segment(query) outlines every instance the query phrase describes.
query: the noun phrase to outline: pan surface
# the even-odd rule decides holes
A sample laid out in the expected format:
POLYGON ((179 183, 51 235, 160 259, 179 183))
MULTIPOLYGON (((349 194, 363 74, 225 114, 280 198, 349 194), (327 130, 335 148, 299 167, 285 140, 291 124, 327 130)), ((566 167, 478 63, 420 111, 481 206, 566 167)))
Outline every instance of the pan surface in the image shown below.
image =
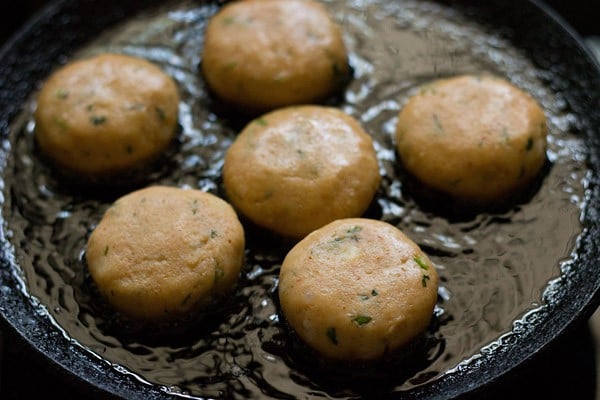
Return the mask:
POLYGON ((380 365, 336 366, 321 361, 295 339, 279 312, 276 293, 278 266, 293 244, 247 223, 247 254, 240 285, 230 303, 202 319, 153 336, 123 322, 99 299, 89 278, 83 256, 86 239, 106 208, 119 196, 144 184, 157 183, 200 188, 223 196, 220 175, 224 151, 247 120, 231 113, 212 98, 199 73, 203 27, 220 4, 190 1, 63 1, 52 3, 2 49, 0 104, 2 112, 2 210, 0 287, 3 322, 47 362, 67 375, 91 395, 154 399, 178 395, 201 398, 352 398, 369 396, 403 398, 450 398, 472 396, 528 359, 579 320, 587 319, 599 305, 600 182, 600 72, 596 63, 566 24, 536 2, 490 2, 358 1, 330 0, 325 2, 344 30, 354 75, 344 92, 329 102, 358 118, 375 140, 384 181, 366 216, 394 223, 417 242, 439 267, 442 282, 434 320, 419 346, 380 365), (476 212, 421 200, 397 163, 392 137, 394 122, 407 97, 430 79, 464 73, 491 73, 505 77, 538 98, 547 114, 550 133, 547 165, 538 182, 518 200, 499 210, 476 212), (84 187, 56 175, 38 156, 32 139, 36 88, 53 69, 68 60, 107 50, 143 56, 157 63, 177 79, 183 94, 180 110, 181 132, 168 157, 140 182, 123 186, 84 187))

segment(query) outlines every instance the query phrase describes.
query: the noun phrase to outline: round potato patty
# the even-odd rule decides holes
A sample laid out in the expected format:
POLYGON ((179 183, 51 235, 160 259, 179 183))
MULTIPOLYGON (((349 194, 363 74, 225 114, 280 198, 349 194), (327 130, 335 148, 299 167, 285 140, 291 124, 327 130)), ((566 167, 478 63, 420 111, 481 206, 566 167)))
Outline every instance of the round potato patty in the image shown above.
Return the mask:
POLYGON ((368 208, 379 186, 381 178, 373 140, 353 117, 333 107, 315 106, 293 106, 270 112, 252 121, 242 130, 226 153, 223 169, 224 188, 232 205, 257 225, 292 238, 299 238, 335 219, 361 216, 368 208))
POLYGON ((264 112, 280 107, 298 104, 315 103, 326 99, 342 86, 350 74, 347 52, 340 28, 332 19, 325 7, 320 3, 310 0, 245 0, 228 3, 212 17, 206 29, 201 68, 208 85, 219 98, 227 103, 249 110, 264 112))
POLYGON ((292 248, 283 261, 279 277, 279 295, 282 312, 291 327, 303 341, 325 357, 340 360, 374 360, 410 342, 426 330, 430 322, 437 299, 438 275, 433 264, 423 251, 396 227, 383 221, 361 218, 349 218, 335 221, 311 233, 292 248))
POLYGON ((528 93, 499 77, 463 75, 439 80, 422 87, 420 92, 410 98, 400 112, 396 129, 396 145, 401 162, 409 172, 425 185, 458 198, 486 202, 508 197, 518 190, 525 187, 537 176, 545 162, 547 129, 545 115, 539 104, 528 93))
POLYGON ((178 88, 174 80, 156 65, 144 59, 120 54, 102 54, 88 58, 73 61, 59 68, 44 83, 39 93, 35 117, 36 126, 35 131, 36 142, 43 153, 60 167, 80 175, 94 177, 119 173, 144 164, 157 157, 174 140, 177 130, 179 99, 178 88))
POLYGON ((100 293, 118 310, 131 317, 143 320, 169 320, 193 312, 216 302, 230 291, 237 282, 244 255, 244 231, 232 207, 219 197, 203 191, 162 186, 152 186, 129 193, 118 199, 106 212, 89 237, 86 252, 86 258, 90 273, 100 293))

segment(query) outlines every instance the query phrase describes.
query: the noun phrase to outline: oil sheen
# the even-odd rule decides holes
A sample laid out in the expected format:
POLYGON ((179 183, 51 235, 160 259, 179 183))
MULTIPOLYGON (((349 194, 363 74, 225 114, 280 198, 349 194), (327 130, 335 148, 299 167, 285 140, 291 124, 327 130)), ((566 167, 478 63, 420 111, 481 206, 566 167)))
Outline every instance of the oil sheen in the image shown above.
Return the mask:
MULTIPOLYGON (((258 398, 266 395, 276 398, 351 398, 364 394, 402 392, 431 381, 500 346, 516 327, 525 325, 551 297, 553 282, 572 267, 572 254, 582 230, 580 219, 585 203, 586 151, 574 128, 578 120, 563 100, 547 86, 547 75, 499 34, 448 7, 433 2, 370 0, 330 0, 325 3, 343 30, 354 75, 342 93, 329 103, 357 118, 374 140, 383 181, 366 216, 395 224, 423 248, 437 266, 442 282, 432 325, 418 344, 375 365, 332 366, 307 350, 288 329, 278 307, 277 290, 279 266, 293 243, 257 228, 246 222, 247 252, 240 282, 229 302, 198 319, 159 329, 136 326, 115 316, 94 290, 83 257, 88 236, 112 201, 137 185, 114 187, 107 183, 98 188, 86 190, 59 177, 39 158, 33 142, 35 95, 13 127, 4 189, 6 222, 21 270, 15 272, 24 283, 23 289, 71 341, 125 372, 167 392, 205 398, 258 398), (548 164, 539 180, 519 201, 494 211, 471 212, 441 200, 423 201, 398 164, 393 139, 397 114, 410 95, 431 80, 461 73, 493 73, 507 78, 536 97, 544 109, 549 123, 548 164)), ((204 27, 219 6, 192 1, 174 1, 140 14, 105 32, 81 49, 74 58, 111 50, 144 57, 160 65, 177 80, 181 93, 179 138, 164 160, 146 175, 144 182, 198 188, 223 196, 221 174, 224 152, 248 119, 222 108, 212 97, 199 72, 204 27)))

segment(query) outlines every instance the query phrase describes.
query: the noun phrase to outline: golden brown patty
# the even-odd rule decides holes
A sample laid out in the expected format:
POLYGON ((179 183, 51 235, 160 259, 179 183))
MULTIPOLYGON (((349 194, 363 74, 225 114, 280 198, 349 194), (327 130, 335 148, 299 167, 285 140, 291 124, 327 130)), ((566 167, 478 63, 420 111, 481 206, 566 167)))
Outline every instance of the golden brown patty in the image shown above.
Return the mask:
POLYGON ((300 338, 317 351, 328 358, 344 360, 372 360, 409 342, 425 331, 432 317, 437 298, 438 275, 434 266, 425 253, 412 241, 393 225, 380 221, 361 218, 337 220, 315 231, 299 242, 287 255, 282 264, 279 279, 279 294, 283 315, 300 338))
POLYGON ((175 136, 178 117, 179 95, 175 81, 157 66, 147 60, 119 54, 102 54, 90 58, 73 61, 54 72, 44 84, 39 94, 35 117, 36 125, 35 134, 40 150, 61 167, 81 175, 98 176, 120 172, 143 164, 154 158, 168 146, 175 136))
POLYGON ((400 112, 396 132, 397 148, 401 161, 408 171, 428 186, 456 197, 485 202, 509 196, 516 190, 525 186, 539 173, 545 161, 547 127, 543 110, 529 94, 503 79, 489 76, 470 76, 466 75, 439 80, 423 87, 419 93, 410 98, 400 112))
POLYGON ((222 100, 244 108, 263 111, 289 105, 318 102, 328 97, 345 82, 349 74, 346 48, 339 27, 332 19, 323 5, 313 0, 245 0, 228 3, 210 20, 206 30, 201 68, 209 86, 222 100))
POLYGON ((99 290, 116 309, 131 317, 143 320, 169 320, 200 309, 216 301, 229 292, 237 281, 244 254, 244 231, 232 207, 217 196, 198 190, 190 190, 161 186, 151 186, 123 196, 110 207, 92 233, 87 244, 86 257, 90 273, 99 290))
POLYGON ((224 186, 229 199, 236 208, 256 224, 287 236, 298 238, 338 218, 361 216, 369 206, 381 180, 376 155, 371 138, 354 118, 335 108, 319 106, 299 106, 285 108, 270 112, 252 121, 243 129, 226 154, 223 171, 224 186))

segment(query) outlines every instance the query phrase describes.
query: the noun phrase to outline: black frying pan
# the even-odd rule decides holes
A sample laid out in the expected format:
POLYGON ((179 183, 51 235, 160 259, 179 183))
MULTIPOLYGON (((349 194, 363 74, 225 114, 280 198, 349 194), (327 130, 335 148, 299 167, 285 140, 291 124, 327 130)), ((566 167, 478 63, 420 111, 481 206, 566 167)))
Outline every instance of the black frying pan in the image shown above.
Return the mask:
MULTIPOLYGON (((580 238, 575 257, 577 265, 556 286, 552 301, 523 329, 516 332, 491 356, 485 356, 440 378, 396 396, 403 398, 436 398, 477 397, 490 385, 518 367, 581 321, 585 320, 594 312, 600 301, 600 137, 600 70, 572 30, 549 10, 538 2, 472 1, 458 1, 449 3, 471 18, 493 27, 529 56, 536 66, 553 72, 547 84, 562 95, 567 105, 578 117, 577 134, 583 137, 590 151, 586 164, 590 171, 586 212, 582 217, 585 232, 580 238)), ((85 1, 64 0, 53 3, 26 26, 4 46, 0 55, 0 107, 2 114, 0 127, 3 139, 10 135, 10 126, 28 97, 59 61, 69 58, 77 48, 95 37, 106 28, 144 8, 161 2, 155 1, 85 1)), ((159 387, 142 383, 129 375, 120 373, 103 361, 93 356, 65 338, 57 327, 40 312, 39 306, 27 298, 22 282, 18 277, 20 268, 3 216, 0 279, 1 305, 3 328, 23 341, 35 356, 66 377, 90 396, 156 399, 167 397, 159 387)), ((10 156, 10 148, 0 151, 0 159, 3 165, 10 156)))

